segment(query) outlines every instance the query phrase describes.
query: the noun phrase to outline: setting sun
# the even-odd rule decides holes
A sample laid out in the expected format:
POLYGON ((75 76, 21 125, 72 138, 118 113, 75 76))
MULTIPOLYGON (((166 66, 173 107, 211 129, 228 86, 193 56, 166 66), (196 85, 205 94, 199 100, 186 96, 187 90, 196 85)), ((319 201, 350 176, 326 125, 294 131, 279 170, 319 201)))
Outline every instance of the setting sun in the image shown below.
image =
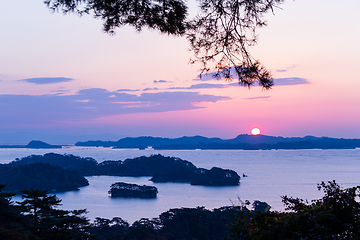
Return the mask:
POLYGON ((254 128, 251 130, 251 134, 253 135, 257 135, 260 134, 260 129, 258 128, 254 128))

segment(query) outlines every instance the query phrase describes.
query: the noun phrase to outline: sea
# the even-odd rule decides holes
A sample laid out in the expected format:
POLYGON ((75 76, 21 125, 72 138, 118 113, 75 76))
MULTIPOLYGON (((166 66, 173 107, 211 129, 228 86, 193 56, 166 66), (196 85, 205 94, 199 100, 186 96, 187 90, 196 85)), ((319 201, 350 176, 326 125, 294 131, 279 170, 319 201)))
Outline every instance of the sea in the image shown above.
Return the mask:
MULTIPOLYGON (((285 195, 309 200, 322 198, 324 192, 317 190, 317 184, 334 180, 341 186, 346 188, 360 185, 360 149, 321 150, 317 149, 307 150, 153 150, 119 149, 92 147, 80 147, 70 146, 59 149, 24 149, 4 148, 0 149, 0 163, 7 163, 19 158, 34 154, 41 155, 50 152, 65 154, 71 154, 83 157, 91 157, 100 162, 107 160, 122 160, 142 156, 149 156, 153 154, 160 154, 167 156, 177 157, 191 162, 198 167, 209 169, 213 167, 218 167, 235 170, 241 177, 241 182, 239 186, 214 187, 206 186, 194 186, 184 183, 154 183, 149 181, 150 177, 131 177, 97 176, 86 177, 91 185, 81 188, 77 191, 72 191, 55 194, 62 200, 60 208, 68 210, 87 209, 87 216, 91 221, 97 217, 110 219, 114 217, 119 217, 131 223, 142 218, 156 218, 163 212, 173 208, 191 208, 202 206, 208 209, 218 208, 224 206, 237 206, 248 200, 252 202, 256 200, 266 202, 270 205, 272 210, 284 211, 281 195, 285 195), (158 195, 157 199, 111 198, 108 192, 112 183, 123 182, 154 186, 158 187, 158 195)), ((21 195, 14 197, 12 201, 21 201, 21 195)))

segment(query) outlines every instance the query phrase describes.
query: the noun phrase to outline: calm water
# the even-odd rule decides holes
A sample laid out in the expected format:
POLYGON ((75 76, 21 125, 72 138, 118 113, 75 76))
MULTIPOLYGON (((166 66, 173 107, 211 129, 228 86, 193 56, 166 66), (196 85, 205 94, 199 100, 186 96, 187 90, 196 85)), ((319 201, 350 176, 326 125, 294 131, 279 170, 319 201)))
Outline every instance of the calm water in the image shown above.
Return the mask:
POLYGON ((48 152, 65 153, 85 157, 92 157, 100 162, 106 160, 120 160, 159 153, 166 156, 174 156, 193 162, 197 167, 210 168, 214 166, 236 170, 242 177, 243 172, 249 177, 241 178, 241 186, 229 187, 214 187, 192 186, 188 184, 174 183, 151 183, 148 177, 133 178, 127 177, 96 176, 88 177, 91 186, 84 187, 79 191, 66 192, 57 194, 62 200, 64 209, 80 209, 85 208, 89 211, 88 216, 91 220, 96 217, 111 218, 117 215, 130 222, 137 220, 143 217, 149 218, 157 217, 160 213, 172 208, 204 206, 208 208, 215 208, 239 203, 238 199, 254 201, 258 200, 265 201, 271 205, 273 209, 283 210, 280 196, 285 195, 309 199, 321 198, 322 194, 316 189, 317 183, 324 181, 335 180, 344 187, 360 185, 360 149, 348 150, 271 150, 267 151, 223 150, 177 150, 158 151, 134 150, 125 150, 102 148, 91 148, 69 147, 69 148, 49 150, 39 149, 0 149, 0 163, 5 163, 32 154, 43 154, 48 152), (107 192, 111 184, 117 181, 121 181, 140 184, 153 185, 159 189, 158 199, 134 199, 110 198, 107 192))

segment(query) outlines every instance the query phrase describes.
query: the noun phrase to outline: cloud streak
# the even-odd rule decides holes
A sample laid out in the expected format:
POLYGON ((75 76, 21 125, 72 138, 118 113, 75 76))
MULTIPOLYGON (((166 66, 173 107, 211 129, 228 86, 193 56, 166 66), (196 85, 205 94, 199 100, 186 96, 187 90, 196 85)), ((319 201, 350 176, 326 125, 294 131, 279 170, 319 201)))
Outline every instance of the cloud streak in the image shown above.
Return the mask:
POLYGON ((297 67, 299 65, 294 64, 292 65, 290 65, 284 68, 280 69, 275 69, 276 72, 280 72, 281 73, 286 72, 292 69, 297 67))
MULTIPOLYGON (((310 83, 307 79, 303 78, 295 77, 291 77, 287 78, 278 78, 274 79, 274 85, 277 86, 287 86, 305 84, 310 84, 310 83)), ((205 84, 197 84, 190 86, 192 87, 182 88, 183 89, 193 89, 212 88, 220 88, 234 86, 239 85, 235 83, 229 84, 209 84, 203 83, 205 84)), ((199 75, 194 79, 192 80, 196 81, 204 81, 202 82, 218 80, 213 76, 218 72, 209 72, 201 75, 199 75)), ((279 69, 275 71, 277 72, 286 72, 290 69, 297 67, 296 65, 292 65, 284 69, 279 69)), ((230 69, 231 73, 235 70, 230 69)), ((235 76, 234 74, 230 74, 230 76, 235 76)), ((235 80, 236 82, 236 78, 232 78, 235 80)))
POLYGON ((274 79, 274 85, 277 86, 284 86, 297 85, 306 84, 310 84, 310 83, 307 79, 303 78, 294 77, 290 78, 282 78, 274 79))
POLYGON ((166 83, 169 81, 163 80, 154 80, 153 83, 166 83))
POLYGON ((139 91, 139 89, 118 89, 117 92, 124 92, 135 91, 139 91))
MULTIPOLYGON (((240 86, 238 82, 232 82, 234 83, 226 84, 206 83, 201 83, 192 85, 188 87, 173 87, 167 89, 171 90, 189 90, 210 89, 220 89, 232 87, 238 87, 240 86)), ((280 78, 274 79, 274 87, 279 86, 288 86, 306 84, 310 84, 310 83, 307 79, 295 77, 291 77, 293 78, 280 78)), ((152 89, 144 89, 144 91, 147 90, 154 90, 152 89)), ((256 86, 255 84, 254 87, 256 86)))
MULTIPOLYGON (((310 81, 304 78, 294 77, 291 77, 287 78, 278 78, 274 79, 274 86, 287 86, 305 84, 310 84, 310 81)), ((236 82, 229 84, 210 84, 208 83, 196 84, 189 87, 181 88, 177 88, 178 89, 192 89, 213 88, 221 88, 234 86, 238 86, 240 85, 236 82)), ((201 78, 199 76, 195 79, 192 80, 196 81, 210 81, 215 80, 213 76, 214 73, 205 73, 207 74, 203 74, 201 78)), ((173 88, 173 89, 177 89, 175 88, 173 88)))
POLYGON ((258 97, 245 98, 242 100, 252 100, 263 99, 267 99, 271 97, 269 96, 262 96, 258 97))
POLYGON ((202 83, 200 84, 196 84, 192 85, 189 87, 173 87, 169 88, 170 90, 183 89, 187 90, 200 89, 214 89, 225 88, 233 85, 231 84, 216 84, 206 83, 202 83))
POLYGON ((182 92, 184 91, 171 92, 143 93, 139 96, 132 94, 115 91, 112 92, 105 89, 97 88, 79 90, 77 94, 73 95, 14 95, 8 94, 0 95, 0 103, 2 114, 0 122, 3 126, 14 125, 31 125, 54 124, 61 122, 81 121, 120 114, 159 112, 177 111, 197 109, 204 107, 197 106, 197 103, 210 102, 215 102, 223 100, 230 100, 231 98, 223 96, 205 95, 194 92, 182 92))
POLYGON ((43 77, 39 78, 30 78, 18 80, 18 81, 31 83, 39 85, 50 84, 59 83, 68 82, 73 80, 72 78, 58 77, 43 77))

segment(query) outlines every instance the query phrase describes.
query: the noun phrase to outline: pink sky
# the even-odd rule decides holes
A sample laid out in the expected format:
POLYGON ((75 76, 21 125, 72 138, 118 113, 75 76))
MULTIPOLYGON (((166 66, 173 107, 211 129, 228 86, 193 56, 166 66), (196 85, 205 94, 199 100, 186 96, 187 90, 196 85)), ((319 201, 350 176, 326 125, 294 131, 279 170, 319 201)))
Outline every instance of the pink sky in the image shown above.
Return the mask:
POLYGON ((0 2, 0 27, 2 34, 0 49, 0 132, 30 131, 51 134, 59 133, 72 134, 112 133, 124 136, 136 136, 149 135, 167 137, 199 135, 212 137, 231 138, 244 133, 250 134, 252 127, 259 127, 264 135, 285 136, 303 136, 307 135, 352 138, 360 138, 360 81, 358 73, 360 49, 359 19, 356 12, 360 7, 359 0, 342 2, 319 0, 288 1, 272 15, 268 15, 268 26, 259 31, 259 42, 250 52, 272 71, 276 85, 271 91, 265 91, 258 87, 248 89, 223 81, 210 80, 206 81, 197 80, 199 66, 187 64, 191 56, 185 39, 166 36, 153 31, 138 33, 127 27, 119 29, 114 37, 101 32, 101 22, 90 17, 64 16, 60 14, 51 14, 41 2, 19 1, 0 2))

